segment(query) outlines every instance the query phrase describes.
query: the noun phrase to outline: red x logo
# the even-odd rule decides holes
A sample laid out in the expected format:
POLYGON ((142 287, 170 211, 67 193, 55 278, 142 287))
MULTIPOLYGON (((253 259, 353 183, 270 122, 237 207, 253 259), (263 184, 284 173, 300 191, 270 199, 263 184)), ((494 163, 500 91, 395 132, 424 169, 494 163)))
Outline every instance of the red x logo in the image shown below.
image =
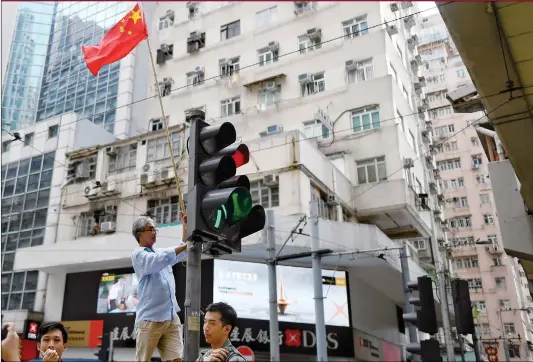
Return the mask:
POLYGON ((39 324, 31 322, 33 323, 30 323, 29 328, 29 333, 35 333, 35 335, 38 331, 38 325, 39 324))
POLYGON ((337 315, 344 315, 347 319, 348 317, 346 313, 345 310, 344 310, 347 303, 341 304, 343 305, 337 305, 334 301, 333 303, 335 306, 336 311, 334 315, 330 318, 330 321, 334 319, 337 315))
POLYGON ((286 346, 291 347, 300 347, 301 345, 301 331, 294 329, 288 329, 286 330, 285 331, 285 342, 286 346))

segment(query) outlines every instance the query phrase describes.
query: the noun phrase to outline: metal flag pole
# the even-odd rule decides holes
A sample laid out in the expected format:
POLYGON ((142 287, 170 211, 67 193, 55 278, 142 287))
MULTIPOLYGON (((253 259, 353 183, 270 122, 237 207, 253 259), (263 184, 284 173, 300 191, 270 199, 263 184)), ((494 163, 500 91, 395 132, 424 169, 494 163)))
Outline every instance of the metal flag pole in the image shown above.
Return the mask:
POLYGON ((175 180, 176 181, 181 211, 185 213, 185 205, 178 175, 177 167, 172 148, 172 143, 168 127, 168 122, 164 110, 162 98, 154 60, 149 39, 148 36, 146 39, 152 67, 154 78, 156 84, 157 92, 163 120, 165 133, 166 133, 168 146, 173 168, 175 180))

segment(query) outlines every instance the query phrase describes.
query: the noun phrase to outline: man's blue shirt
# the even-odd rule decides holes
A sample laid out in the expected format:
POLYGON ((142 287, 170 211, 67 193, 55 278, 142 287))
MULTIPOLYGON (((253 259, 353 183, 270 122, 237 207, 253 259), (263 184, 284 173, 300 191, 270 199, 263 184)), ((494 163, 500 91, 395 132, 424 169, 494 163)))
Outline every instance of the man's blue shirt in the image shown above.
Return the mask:
MULTIPOLYGON (((156 249, 152 250, 146 247, 138 247, 134 249, 132 256, 132 264, 139 282, 138 287, 139 302, 136 307, 136 319, 135 324, 143 320, 158 322, 173 320, 180 310, 176 298, 176 290, 174 278, 172 270, 172 266, 185 259, 187 252, 185 251, 176 256, 175 248, 156 249)), ((184 244, 182 241, 180 245, 184 244)))

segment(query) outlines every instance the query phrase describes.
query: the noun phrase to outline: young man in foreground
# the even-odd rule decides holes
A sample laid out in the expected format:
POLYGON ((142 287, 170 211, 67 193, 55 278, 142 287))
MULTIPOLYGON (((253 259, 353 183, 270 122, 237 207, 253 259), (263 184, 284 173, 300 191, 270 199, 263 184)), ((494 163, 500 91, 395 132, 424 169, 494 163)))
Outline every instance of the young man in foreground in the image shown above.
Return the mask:
POLYGON ((246 360, 231 343, 229 339, 230 334, 237 322, 237 313, 230 305, 221 302, 209 305, 206 310, 203 328, 206 341, 212 348, 200 354, 196 362, 246 362, 246 360))
POLYGON ((67 348, 68 338, 68 332, 62 323, 56 322, 48 322, 41 325, 37 335, 37 348, 40 356, 44 362, 58 362, 62 360, 62 355, 67 348))

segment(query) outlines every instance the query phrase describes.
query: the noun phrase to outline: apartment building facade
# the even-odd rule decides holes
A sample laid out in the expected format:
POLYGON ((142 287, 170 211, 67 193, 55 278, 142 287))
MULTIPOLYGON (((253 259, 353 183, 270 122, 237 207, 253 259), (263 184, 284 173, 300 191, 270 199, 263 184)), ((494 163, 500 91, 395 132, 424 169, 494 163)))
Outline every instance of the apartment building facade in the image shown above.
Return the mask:
MULTIPOLYGON (((448 93, 471 83, 466 69, 439 14, 422 19, 418 50, 424 62, 422 69, 427 84, 425 91, 429 106, 428 116, 433 126, 432 136, 440 143, 436 149, 436 161, 442 177, 439 181, 444 197, 444 214, 447 230, 447 241, 440 244, 454 269, 451 274, 469 281, 471 288, 471 298, 476 311, 475 318, 477 334, 483 348, 495 343, 499 346, 498 358, 502 359, 520 360, 531 359, 531 324, 528 316, 531 300, 523 272, 516 261, 504 253, 488 168, 488 161, 475 128, 476 124, 484 121, 482 112, 472 113, 455 113, 446 97, 448 93)), ((424 240, 416 246, 424 250, 424 240)))
MULTIPOLYGON (((394 245, 393 241, 412 237, 443 238, 437 192, 429 191, 439 174, 431 154, 422 88, 414 32, 417 22, 414 3, 353 3, 331 2, 265 3, 163 3, 156 4, 150 31, 159 84, 150 76, 146 77, 152 93, 159 87, 170 128, 173 152, 178 155, 178 170, 182 188, 187 189, 187 134, 186 111, 198 107, 206 112, 209 124, 231 122, 252 153, 250 163, 238 170, 250 178, 253 201, 275 211, 283 222, 276 240, 281 245, 298 217, 309 214, 309 201, 318 200, 325 245, 338 251, 394 245)), ((55 244, 38 246, 31 251, 47 255, 60 252, 61 258, 46 257, 34 262, 30 250, 18 251, 14 268, 25 271, 31 266, 49 274, 48 299, 45 305, 45 319, 61 319, 66 307, 62 299, 71 274, 131 267, 131 224, 139 215, 150 211, 160 229, 160 244, 170 246, 181 229, 178 221, 179 207, 159 104, 156 99, 147 101, 144 120, 149 132, 96 147, 73 150, 67 154, 69 184, 65 186, 58 224, 64 227, 55 244)), ((349 280, 360 291, 353 296, 351 319, 353 327, 373 336, 383 346, 391 344, 397 348, 405 343, 404 328, 396 325, 404 303, 398 260, 393 258, 394 271, 370 261, 362 261, 369 268, 357 269, 358 280, 349 280), (378 305, 387 305, 385 315, 380 316, 378 305), (391 288, 389 280, 397 280, 396 287, 391 288), (373 284, 371 289, 360 282, 373 284)), ((243 253, 234 255, 235 259, 262 260, 264 240, 259 234, 245 241, 243 253)), ((426 274, 413 255, 409 262, 414 277, 426 274)), ((310 240, 298 237, 293 247, 308 249, 310 240)), ((353 264, 342 264, 344 270, 353 270, 353 264)), ((123 356, 131 359, 131 350, 123 356)))

